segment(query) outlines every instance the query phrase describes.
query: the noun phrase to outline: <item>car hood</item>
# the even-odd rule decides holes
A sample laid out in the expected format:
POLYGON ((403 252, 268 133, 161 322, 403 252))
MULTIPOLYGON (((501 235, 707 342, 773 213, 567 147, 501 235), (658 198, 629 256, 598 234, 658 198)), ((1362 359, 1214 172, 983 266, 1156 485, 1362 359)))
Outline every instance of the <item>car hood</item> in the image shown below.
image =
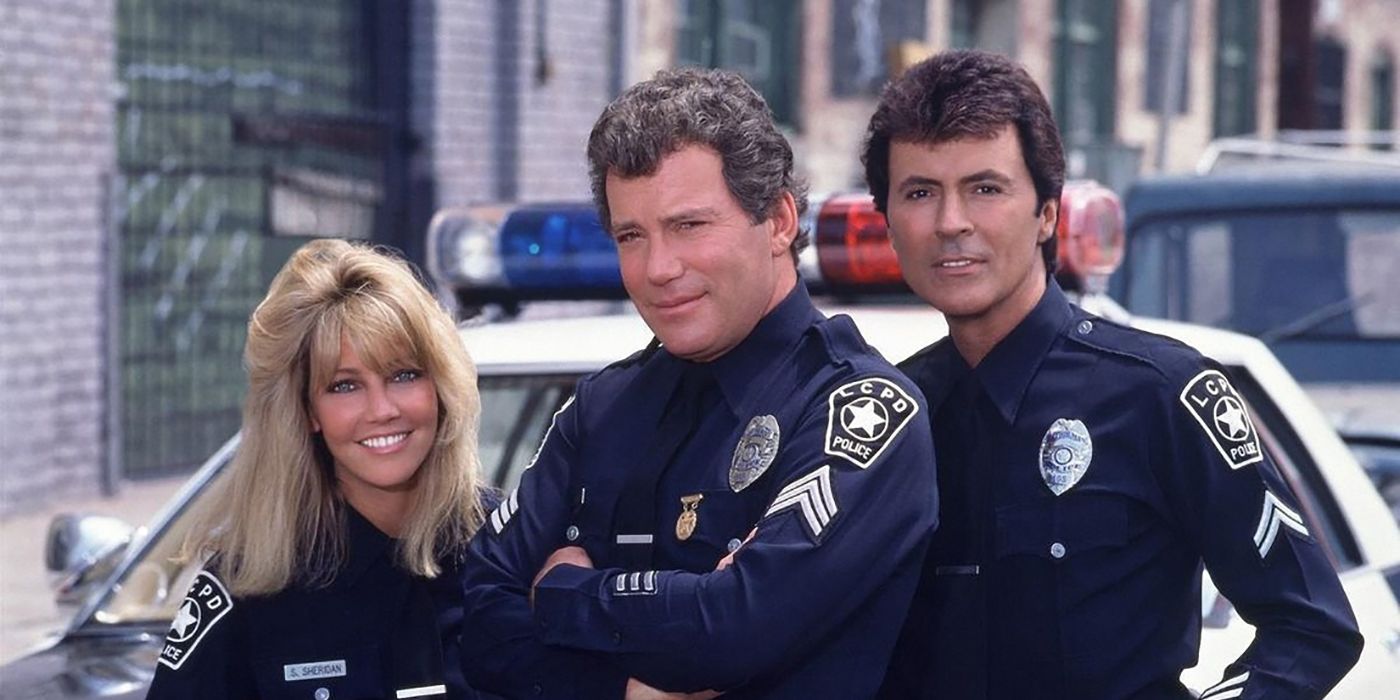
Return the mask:
POLYGON ((153 675, 158 651, 159 636, 142 632, 129 637, 111 638, 91 638, 69 637, 48 648, 18 659, 0 668, 0 700, 46 700, 100 698, 108 700, 139 700, 145 697, 153 675))

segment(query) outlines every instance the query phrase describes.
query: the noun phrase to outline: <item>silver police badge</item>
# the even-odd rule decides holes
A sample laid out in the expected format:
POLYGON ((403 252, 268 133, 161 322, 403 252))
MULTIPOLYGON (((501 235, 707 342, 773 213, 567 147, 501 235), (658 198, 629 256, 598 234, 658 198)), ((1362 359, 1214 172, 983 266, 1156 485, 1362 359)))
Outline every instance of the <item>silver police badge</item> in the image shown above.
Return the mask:
POLYGON ((1080 420, 1060 418, 1054 422, 1043 437, 1040 449, 1040 472, 1048 488, 1058 497, 1079 482, 1089 466, 1093 455, 1092 440, 1084 423, 1080 420))
POLYGON ((735 448, 729 473, 729 485, 734 492, 740 492, 759 478, 773 462, 779 446, 780 429, 774 415, 762 415, 752 418, 735 448))

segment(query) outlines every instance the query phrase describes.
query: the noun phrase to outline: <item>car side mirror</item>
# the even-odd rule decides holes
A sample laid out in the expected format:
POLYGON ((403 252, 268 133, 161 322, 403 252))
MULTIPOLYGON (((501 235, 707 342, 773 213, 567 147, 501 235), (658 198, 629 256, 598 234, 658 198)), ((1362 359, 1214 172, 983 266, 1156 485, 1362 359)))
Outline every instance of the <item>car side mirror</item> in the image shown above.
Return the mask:
POLYGON ((120 519, 105 516, 62 514, 51 519, 45 544, 44 561, 58 604, 77 604, 85 598, 87 593, 111 571, 113 561, 131 541, 135 529, 120 519))

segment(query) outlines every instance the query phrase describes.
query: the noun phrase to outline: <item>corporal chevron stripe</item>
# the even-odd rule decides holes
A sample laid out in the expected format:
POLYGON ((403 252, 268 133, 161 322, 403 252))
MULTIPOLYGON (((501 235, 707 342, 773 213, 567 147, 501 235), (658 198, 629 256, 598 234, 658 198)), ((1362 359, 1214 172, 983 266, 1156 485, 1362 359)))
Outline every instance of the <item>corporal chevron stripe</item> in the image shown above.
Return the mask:
POLYGON ((1227 679, 1203 692, 1200 700, 1225 700, 1241 696, 1245 690, 1244 685, 1250 676, 1249 671, 1231 678, 1227 679))
POLYGON ((507 499, 500 504, 490 517, 490 521, 493 529, 496 534, 500 534, 518 510, 518 488, 511 493, 507 499))
POLYGON ((820 539, 822 532, 827 525, 837 514, 838 508, 831 482, 829 465, 825 465, 788 484, 778 494, 764 516, 769 517, 786 509, 795 508, 799 510, 813 539, 820 539))
POLYGON ((1271 492, 1266 489, 1261 515, 1253 539, 1261 557, 1265 558, 1271 550, 1279 531, 1280 527, 1287 527, 1305 536, 1309 533, 1300 515, 1286 506, 1271 492))

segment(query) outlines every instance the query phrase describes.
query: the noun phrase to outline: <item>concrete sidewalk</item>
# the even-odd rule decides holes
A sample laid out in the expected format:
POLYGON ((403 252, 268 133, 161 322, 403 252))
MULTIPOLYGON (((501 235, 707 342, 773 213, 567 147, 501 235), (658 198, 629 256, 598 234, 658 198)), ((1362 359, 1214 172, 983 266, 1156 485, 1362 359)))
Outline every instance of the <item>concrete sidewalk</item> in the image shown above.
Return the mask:
POLYGON ((124 483, 117 497, 71 501, 53 506, 40 512, 24 514, 0 520, 0 664, 11 661, 63 629, 68 623, 72 611, 61 611, 55 606, 43 562, 43 554, 49 521, 55 514, 68 513, 107 515, 119 518, 134 526, 145 525, 188 477, 181 476, 156 480, 124 483))

